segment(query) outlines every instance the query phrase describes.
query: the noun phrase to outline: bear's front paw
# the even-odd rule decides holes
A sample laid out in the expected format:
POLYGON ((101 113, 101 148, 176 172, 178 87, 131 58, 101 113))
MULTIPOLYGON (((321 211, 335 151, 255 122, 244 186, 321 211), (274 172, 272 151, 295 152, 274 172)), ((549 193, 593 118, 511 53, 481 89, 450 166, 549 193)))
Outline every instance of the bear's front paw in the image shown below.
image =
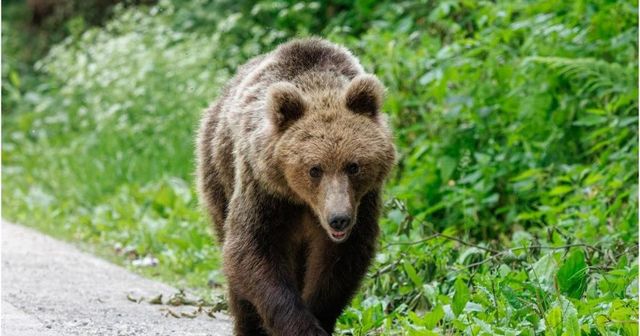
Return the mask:
POLYGON ((330 334, 324 329, 313 315, 308 313, 298 317, 300 319, 290 318, 280 320, 281 324, 274 325, 273 330, 274 335, 287 336, 330 336, 330 334), (278 326, 282 326, 282 328, 278 328, 278 326))
POLYGON ((318 336, 328 336, 331 335, 325 331, 320 325, 317 321, 312 321, 314 322, 308 321, 311 322, 308 326, 302 330, 301 335, 318 336))
POLYGON ((303 335, 316 336, 329 336, 329 335, 322 327, 315 325, 308 329, 308 331, 303 335))

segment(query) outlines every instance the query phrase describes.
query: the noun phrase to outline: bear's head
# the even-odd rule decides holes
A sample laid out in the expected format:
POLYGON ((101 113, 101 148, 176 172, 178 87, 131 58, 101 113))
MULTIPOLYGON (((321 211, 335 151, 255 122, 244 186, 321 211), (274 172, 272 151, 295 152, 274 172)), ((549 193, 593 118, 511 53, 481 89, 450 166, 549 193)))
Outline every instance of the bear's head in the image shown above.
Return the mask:
POLYGON ((275 154, 281 173, 296 200, 309 206, 332 241, 341 242, 346 240, 357 221, 357 213, 361 199, 368 193, 380 189, 395 162, 395 152, 390 131, 381 110, 384 88, 377 78, 371 75, 360 75, 336 89, 318 93, 316 89, 301 90, 291 83, 285 82, 276 83, 269 88, 267 103, 274 131, 278 137, 275 154))

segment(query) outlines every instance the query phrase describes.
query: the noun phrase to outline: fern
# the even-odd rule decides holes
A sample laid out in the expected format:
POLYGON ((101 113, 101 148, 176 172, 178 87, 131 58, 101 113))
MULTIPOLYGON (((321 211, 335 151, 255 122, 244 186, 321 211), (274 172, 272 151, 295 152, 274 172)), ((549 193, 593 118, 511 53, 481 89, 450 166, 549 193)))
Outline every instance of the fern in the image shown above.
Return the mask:
POLYGON ((610 63, 603 60, 591 58, 541 57, 540 56, 524 58, 524 64, 535 63, 544 65, 556 71, 556 75, 563 77, 569 80, 580 84, 578 91, 578 95, 595 93, 600 97, 608 96, 627 92, 629 87, 634 87, 635 72, 633 68, 623 66, 617 63, 610 63))

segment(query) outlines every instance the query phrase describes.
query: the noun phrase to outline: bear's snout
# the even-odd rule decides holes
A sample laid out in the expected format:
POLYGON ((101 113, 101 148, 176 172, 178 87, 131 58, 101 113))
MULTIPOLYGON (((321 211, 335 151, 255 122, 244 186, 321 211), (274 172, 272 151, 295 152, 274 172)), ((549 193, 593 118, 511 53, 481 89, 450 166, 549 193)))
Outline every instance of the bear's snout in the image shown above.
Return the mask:
POLYGON ((336 214, 329 217, 329 224, 331 228, 337 231, 342 231, 348 227, 351 221, 351 217, 349 215, 341 214, 336 214))
POLYGON ((350 229, 352 225, 352 217, 349 213, 339 212, 328 216, 327 220, 329 228, 328 227, 327 232, 333 242, 339 243, 345 241, 349 235, 350 229))

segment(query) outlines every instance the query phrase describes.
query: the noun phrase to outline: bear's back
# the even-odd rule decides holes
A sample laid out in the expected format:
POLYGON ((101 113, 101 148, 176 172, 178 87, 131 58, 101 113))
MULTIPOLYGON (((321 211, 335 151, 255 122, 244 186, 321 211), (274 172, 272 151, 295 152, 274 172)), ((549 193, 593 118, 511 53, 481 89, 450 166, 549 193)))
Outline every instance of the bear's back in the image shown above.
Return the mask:
MULTIPOLYGON (((364 71, 358 60, 345 48, 319 38, 306 38, 291 41, 280 46, 271 52, 252 59, 239 69, 238 73, 230 85, 229 95, 235 110, 250 110, 263 107, 267 88, 274 83, 282 81, 292 82, 302 90, 306 91, 305 79, 299 80, 301 78, 313 78, 313 74, 320 76, 328 76, 341 77, 349 81, 364 71)), ((318 83, 310 83, 307 85, 313 85, 318 83)))
POLYGON ((303 74, 309 72, 329 72, 343 76, 350 80, 363 72, 362 67, 358 61, 347 49, 324 40, 317 38, 294 40, 288 43, 282 45, 273 52, 273 58, 276 62, 273 70, 280 76, 279 80, 291 81, 303 74))

